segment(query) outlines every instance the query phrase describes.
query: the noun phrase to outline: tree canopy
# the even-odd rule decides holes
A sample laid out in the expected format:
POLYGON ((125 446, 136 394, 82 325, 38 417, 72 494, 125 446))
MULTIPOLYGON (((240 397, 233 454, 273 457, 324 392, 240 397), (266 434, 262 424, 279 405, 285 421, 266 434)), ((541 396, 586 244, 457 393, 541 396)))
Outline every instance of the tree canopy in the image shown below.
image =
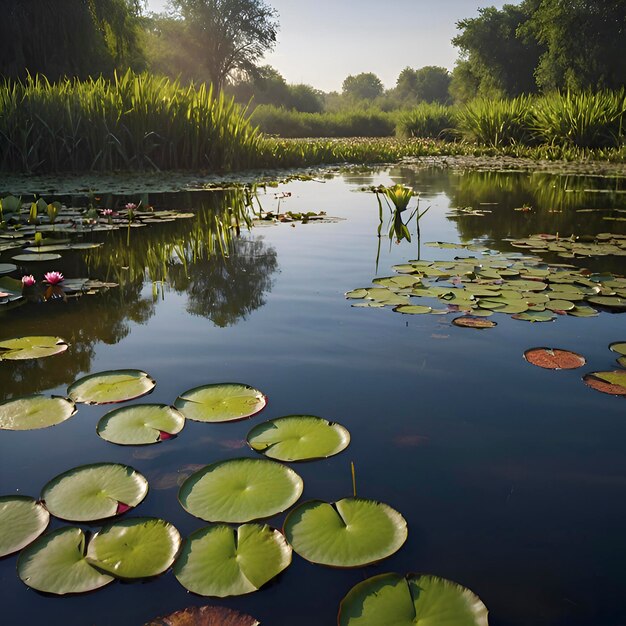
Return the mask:
POLYGON ((171 0, 178 17, 184 20, 187 33, 201 51, 201 58, 211 83, 218 89, 222 88, 228 76, 236 71, 248 73, 253 71, 259 59, 274 46, 278 27, 277 12, 261 0, 171 0))
POLYGON ((409 67, 404 68, 398 77, 396 85, 397 96, 404 100, 412 100, 430 102, 436 102, 444 104, 449 101, 449 89, 451 77, 447 69, 443 67, 433 66, 426 66, 416 70, 409 67))
POLYGON ((374 73, 369 72, 349 76, 343 81, 342 88, 343 95, 360 100, 372 100, 383 94, 384 88, 382 82, 374 73))

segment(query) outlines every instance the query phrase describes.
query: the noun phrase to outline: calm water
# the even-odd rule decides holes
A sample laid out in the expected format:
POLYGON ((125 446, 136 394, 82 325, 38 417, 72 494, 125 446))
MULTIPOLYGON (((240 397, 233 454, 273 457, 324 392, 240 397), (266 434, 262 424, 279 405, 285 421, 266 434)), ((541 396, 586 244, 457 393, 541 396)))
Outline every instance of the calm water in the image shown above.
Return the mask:
MULTIPOLYGON (((375 196, 358 190, 364 185, 405 182, 421 192, 421 207, 432 206, 422 222, 422 259, 453 258, 458 251, 425 247, 424 241, 480 241, 497 250, 513 250, 503 239, 541 232, 577 233, 626 232, 625 222, 602 220, 626 208, 624 180, 412 169, 408 167, 339 175, 331 179, 284 184, 259 195, 265 211, 277 209, 276 192, 291 192, 280 210, 324 212, 342 219, 333 223, 267 225, 242 234, 227 260, 200 258, 168 268, 166 282, 153 285, 151 278, 163 278, 150 252, 157 243, 188 236, 194 219, 133 230, 129 250, 125 231, 106 235, 102 254, 76 255, 31 271, 61 270, 67 275, 121 280, 120 287, 102 296, 18 308, 0 315, 0 338, 32 334, 59 334, 72 344, 66 354, 32 363, 0 362, 0 400, 33 392, 64 395, 68 383, 89 372, 133 367, 149 372, 159 383, 147 401, 172 403, 180 392, 205 383, 239 381, 259 388, 270 398, 267 408, 252 420, 219 426, 189 422, 178 438, 153 447, 116 447, 96 437, 95 424, 111 407, 80 407, 77 415, 60 426, 40 431, 0 433, 0 494, 20 493, 36 496, 48 479, 72 467, 101 460, 128 463, 147 476, 152 489, 135 514, 162 517, 175 524, 184 536, 204 525, 178 505, 176 480, 180 473, 226 458, 255 455, 242 444, 248 430, 262 420, 298 412, 319 415, 346 425, 353 437, 349 450, 329 460, 293 465, 306 484, 303 499, 335 500, 351 494, 350 460, 355 462, 359 495, 388 503, 402 513, 409 523, 409 540, 397 554, 374 567, 345 571, 322 568, 294 556, 292 565, 263 591, 244 597, 213 601, 188 594, 170 573, 146 583, 115 584, 91 594, 67 598, 47 597, 26 588, 15 575, 15 556, 0 560, 2 625, 46 623, 51 626, 133 626, 190 605, 221 604, 252 614, 265 625, 334 625, 340 600, 355 583, 387 571, 432 573, 460 582, 475 591, 489 607, 491 626, 616 626, 626 624, 626 537, 626 417, 624 400, 595 392, 581 383, 581 372, 615 368, 608 343, 626 339, 626 315, 603 314, 591 320, 562 316, 550 324, 529 324, 496 314, 497 328, 481 332, 452 326, 448 316, 403 316, 386 309, 353 309, 343 293, 392 273, 391 266, 417 257, 417 243, 391 244, 384 238, 376 272, 378 209, 375 196), (521 353, 536 345, 572 349, 588 357, 586 370, 551 373, 526 364, 521 353), (485 217, 447 218, 450 206, 491 209, 485 217), (533 211, 513 211, 526 203, 533 211)), ((221 202, 218 192, 150 195, 154 207, 190 209, 205 215, 221 202)), ((588 260, 586 267, 626 274, 624 257, 588 260)), ((268 520, 280 528, 283 515, 268 520)))

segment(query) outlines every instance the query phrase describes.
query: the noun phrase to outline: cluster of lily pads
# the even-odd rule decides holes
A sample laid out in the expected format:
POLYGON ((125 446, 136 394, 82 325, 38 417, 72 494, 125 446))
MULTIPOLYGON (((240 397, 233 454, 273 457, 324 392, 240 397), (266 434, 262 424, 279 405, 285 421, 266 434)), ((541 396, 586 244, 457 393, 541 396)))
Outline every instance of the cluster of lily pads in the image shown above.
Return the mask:
POLYGON ((460 312, 468 315, 453 322, 458 325, 483 328, 497 325, 490 320, 479 319, 498 313, 510 314, 513 319, 534 322, 549 322, 564 314, 577 317, 592 317, 598 315, 598 310, 607 309, 617 313, 626 310, 626 278, 608 273, 595 273, 569 265, 543 263, 540 258, 519 253, 502 254, 474 244, 458 244, 435 242, 426 245, 442 248, 461 249, 482 253, 480 257, 471 256, 439 261, 412 260, 407 263, 393 266, 398 275, 373 279, 375 286, 355 289, 346 293, 347 299, 364 301, 353 306, 376 307, 392 306, 394 311, 405 314, 432 314, 441 315, 460 312))
POLYGON ((596 256, 626 256, 626 235, 610 233, 602 233, 595 235, 561 237, 557 234, 536 234, 524 239, 514 239, 504 240, 510 242, 513 247, 529 250, 534 253, 552 253, 566 259, 585 258, 596 256))
MULTIPOLYGON (((89 524, 117 518, 139 506, 148 493, 148 480, 132 467, 117 463, 97 463, 73 468, 53 478, 42 489, 38 499, 21 496, 0 497, 0 557, 22 550, 17 561, 18 575, 25 584, 40 591, 59 595, 96 590, 118 579, 127 581, 155 577, 170 569, 184 588, 202 596, 223 597, 250 593, 259 589, 290 566, 293 551, 312 563, 331 567, 356 568, 379 562, 398 551, 408 537, 407 523, 401 514, 386 504, 354 496, 332 503, 317 499, 298 504, 304 485, 301 476, 283 462, 307 461, 336 455, 349 445, 350 434, 343 426, 315 416, 295 415, 275 418, 252 427, 247 436, 248 445, 265 458, 233 458, 208 465, 188 477, 179 488, 178 501, 192 515, 209 523, 183 540, 176 528, 166 520, 148 517, 122 518, 106 524, 92 536, 78 526, 65 526, 44 535, 51 515, 69 522, 89 524), (289 510, 281 531, 258 521, 289 510)), ((186 420, 215 423, 246 419, 262 411, 268 401, 261 391, 239 383, 208 384, 181 393, 172 405, 136 404, 116 409, 101 417, 96 430, 103 439, 119 445, 155 444, 180 434, 186 420)), ((385 574, 359 583, 342 601, 337 623, 347 626, 388 623, 381 616, 392 614, 399 624, 416 616, 436 619, 444 613, 467 624, 487 626, 487 608, 473 593, 454 583, 432 576, 385 574)), ((0 403, 0 429, 23 430, 53 426, 76 414, 76 403, 101 405, 136 399, 151 392, 157 383, 146 373, 138 370, 116 370, 87 375, 68 386, 66 398, 32 395, 0 403)), ((60 338, 22 338, 22 343, 0 346, 14 358, 51 355, 68 348, 60 338)))

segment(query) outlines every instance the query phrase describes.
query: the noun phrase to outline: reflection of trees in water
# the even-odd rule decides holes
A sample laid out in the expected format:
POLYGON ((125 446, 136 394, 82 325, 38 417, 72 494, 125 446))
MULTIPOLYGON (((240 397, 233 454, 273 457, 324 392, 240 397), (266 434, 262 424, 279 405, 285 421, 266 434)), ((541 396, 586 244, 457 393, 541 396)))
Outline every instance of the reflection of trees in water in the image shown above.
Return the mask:
POLYGON ((412 187, 423 198, 430 198, 436 195, 443 193, 449 194, 451 187, 451 181, 455 174, 449 170, 442 168, 417 168, 409 166, 398 165, 389 168, 389 174, 394 183, 399 183, 412 187))
POLYGON ((228 257, 215 257, 211 259, 202 259, 190 265, 187 272, 181 263, 169 268, 169 282, 176 291, 186 292, 188 299, 187 310, 190 314, 208 318, 216 325, 222 327, 232 325, 265 304, 264 294, 272 289, 272 274, 276 271, 278 264, 275 250, 265 246, 261 239, 240 239, 234 241, 228 257))
POLYGON ((154 313, 154 302, 140 297, 141 285, 126 286, 124 295, 111 291, 66 302, 50 303, 21 307, 12 318, 3 320, 7 336, 17 336, 46 334, 63 337, 70 345, 67 351, 57 356, 34 360, 0 362, 0 400, 38 392, 45 389, 69 385, 82 373, 90 371, 97 344, 101 342, 111 345, 118 343, 130 333, 130 322, 145 323, 154 313))

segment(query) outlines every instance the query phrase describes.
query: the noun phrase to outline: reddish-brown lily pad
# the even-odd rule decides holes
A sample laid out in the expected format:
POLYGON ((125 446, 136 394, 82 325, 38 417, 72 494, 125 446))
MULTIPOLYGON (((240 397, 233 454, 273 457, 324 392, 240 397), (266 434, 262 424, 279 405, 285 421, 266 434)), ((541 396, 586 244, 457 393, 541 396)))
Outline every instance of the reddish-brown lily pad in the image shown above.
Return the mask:
POLYGON ((489 319, 472 317, 466 316, 456 318, 451 322, 456 326, 468 328, 481 329, 491 328, 497 326, 497 323, 489 319))
POLYGON ((533 365, 546 369, 555 370, 575 369, 581 367, 586 364, 586 360, 584 356, 567 350, 540 347, 530 349, 523 353, 525 360, 533 365))
POLYGON ((250 616, 228 608, 216 606, 203 606, 199 607, 190 607, 176 612, 164 617, 158 618, 145 624, 144 626, 258 626, 261 622, 250 616))
POLYGON ((622 370, 617 370, 610 372, 594 372, 586 375, 582 378, 587 385, 596 390, 606 394, 620 396, 626 396, 626 371, 622 370))

